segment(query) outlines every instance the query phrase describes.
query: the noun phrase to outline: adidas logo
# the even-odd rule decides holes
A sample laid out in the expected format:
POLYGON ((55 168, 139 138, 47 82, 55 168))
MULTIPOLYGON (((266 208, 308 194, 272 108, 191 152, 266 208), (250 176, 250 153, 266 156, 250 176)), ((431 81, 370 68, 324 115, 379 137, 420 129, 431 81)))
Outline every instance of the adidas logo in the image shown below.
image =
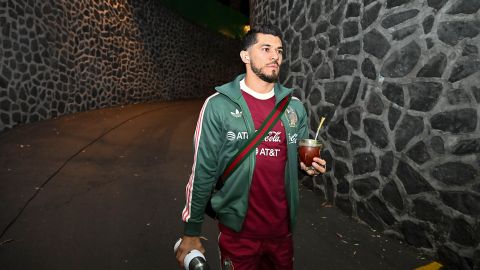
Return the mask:
POLYGON ((238 118, 242 116, 242 112, 240 110, 239 112, 237 108, 235 111, 236 112, 231 112, 231 115, 236 118, 238 118))

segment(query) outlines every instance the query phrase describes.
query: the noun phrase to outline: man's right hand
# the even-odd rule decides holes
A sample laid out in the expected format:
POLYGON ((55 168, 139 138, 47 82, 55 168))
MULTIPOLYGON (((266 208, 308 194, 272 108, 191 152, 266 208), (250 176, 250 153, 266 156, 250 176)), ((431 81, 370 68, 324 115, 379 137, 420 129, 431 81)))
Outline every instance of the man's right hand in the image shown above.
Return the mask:
POLYGON ((176 252, 176 257, 177 261, 182 269, 184 268, 184 259, 185 257, 190 251, 195 249, 201 251, 199 252, 205 253, 205 250, 202 244, 199 236, 182 236, 182 241, 176 252))

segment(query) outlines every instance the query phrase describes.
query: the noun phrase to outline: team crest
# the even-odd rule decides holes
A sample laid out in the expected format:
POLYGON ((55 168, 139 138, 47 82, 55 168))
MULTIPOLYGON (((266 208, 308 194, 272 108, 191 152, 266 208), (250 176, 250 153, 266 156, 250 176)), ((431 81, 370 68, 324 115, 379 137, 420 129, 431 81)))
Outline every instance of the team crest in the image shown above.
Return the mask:
POLYGON ((298 117, 294 109, 293 109, 289 106, 288 106, 285 111, 285 115, 288 121, 290 127, 296 127, 298 122, 298 117))

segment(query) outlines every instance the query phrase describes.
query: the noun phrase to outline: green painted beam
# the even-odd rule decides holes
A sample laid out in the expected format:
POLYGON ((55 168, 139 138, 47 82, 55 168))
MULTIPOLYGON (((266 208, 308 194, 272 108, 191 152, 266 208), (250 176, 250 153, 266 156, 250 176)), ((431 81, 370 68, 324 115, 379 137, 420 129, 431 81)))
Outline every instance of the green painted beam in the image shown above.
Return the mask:
POLYGON ((249 19, 244 15, 237 11, 214 0, 160 0, 161 4, 192 22, 232 38, 240 38, 244 33, 244 26, 249 24, 249 19))

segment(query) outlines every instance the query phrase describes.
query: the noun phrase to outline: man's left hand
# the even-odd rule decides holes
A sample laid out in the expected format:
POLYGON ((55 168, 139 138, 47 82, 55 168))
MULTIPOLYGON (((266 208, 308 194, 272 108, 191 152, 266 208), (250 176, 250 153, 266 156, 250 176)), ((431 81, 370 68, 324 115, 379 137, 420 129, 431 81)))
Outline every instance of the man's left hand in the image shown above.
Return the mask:
POLYGON ((312 166, 307 168, 303 162, 300 162, 300 165, 301 169, 305 171, 308 175, 313 176, 319 175, 321 173, 325 173, 326 169, 326 161, 320 158, 316 157, 313 159, 312 166))

